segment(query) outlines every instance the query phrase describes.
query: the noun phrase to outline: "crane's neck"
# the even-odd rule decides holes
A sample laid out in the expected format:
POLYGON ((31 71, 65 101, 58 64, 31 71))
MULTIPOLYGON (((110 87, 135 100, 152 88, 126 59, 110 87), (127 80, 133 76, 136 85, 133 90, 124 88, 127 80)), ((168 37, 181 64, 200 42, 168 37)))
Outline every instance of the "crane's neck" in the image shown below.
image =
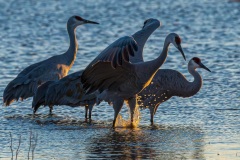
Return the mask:
POLYGON ((192 82, 188 82, 188 85, 185 87, 184 88, 182 91, 180 96, 185 97, 189 97, 195 95, 200 89, 202 85, 202 79, 200 74, 195 70, 197 68, 194 68, 189 62, 188 66, 188 70, 190 74, 194 77, 194 81, 192 82))
POLYGON ((163 49, 161 53, 156 59, 152 60, 152 62, 151 62, 154 67, 152 68, 157 71, 159 67, 160 68, 162 66, 166 59, 168 54, 168 51, 170 43, 170 39, 169 37, 165 37, 167 38, 165 39, 163 49))
POLYGON ((130 56, 130 62, 135 63, 139 62, 143 62, 143 49, 146 42, 149 37, 159 26, 157 25, 152 25, 148 27, 147 27, 143 29, 142 29, 134 34, 132 36, 137 43, 138 45, 138 50, 134 57, 130 56))
POLYGON ((145 86, 145 87, 149 85, 152 79, 158 70, 162 65, 165 61, 168 53, 168 49, 170 44, 170 38, 168 37, 166 37, 164 44, 163 49, 161 53, 158 58, 155 59, 147 62, 139 63, 135 64, 135 65, 137 69, 137 73, 139 77, 143 77, 141 79, 142 83, 146 83, 145 86))
POLYGON ((71 68, 76 58, 76 56, 78 48, 78 44, 76 36, 76 27, 75 27, 68 25, 67 26, 67 30, 69 35, 70 43, 69 47, 66 53, 65 52, 65 57, 67 62, 67 66, 68 64, 71 68))

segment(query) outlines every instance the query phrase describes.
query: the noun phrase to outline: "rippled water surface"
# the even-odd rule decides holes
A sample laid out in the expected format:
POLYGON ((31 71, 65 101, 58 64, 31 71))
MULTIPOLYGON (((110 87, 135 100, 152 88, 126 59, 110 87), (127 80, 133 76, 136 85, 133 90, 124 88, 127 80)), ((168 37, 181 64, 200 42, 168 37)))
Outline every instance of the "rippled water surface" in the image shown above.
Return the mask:
MULTIPOLYGON (((133 129, 119 128, 111 130, 111 123, 113 119, 113 109, 107 103, 103 103, 93 109, 93 121, 91 125, 84 121, 84 108, 72 108, 65 106, 55 106, 53 116, 48 115, 48 108, 40 108, 37 116, 32 116, 31 104, 32 98, 22 102, 15 102, 9 107, 0 107, 0 159, 11 159, 10 140, 10 131, 13 137, 13 149, 16 150, 20 134, 22 140, 18 157, 22 159, 27 159, 30 131, 39 136, 35 151, 34 158, 43 160, 56 159, 62 160, 71 159, 185 159, 240 159, 240 62, 240 3, 221 0, 201 0, 197 1, 187 0, 153 0, 137 1, 85 0, 81 1, 73 0, 69 1, 59 0, 48 1, 20 0, 10 0, 6 1, 0 0, 0 6, 0 70, 1 74, 0 85, 1 99, 4 88, 22 69, 31 64, 63 52, 68 48, 69 41, 66 29, 66 22, 70 16, 77 14, 87 19, 99 22, 100 25, 89 25, 80 26, 77 30, 79 49, 76 61, 70 73, 83 69, 99 52, 119 37, 133 34, 142 27, 144 20, 152 17, 159 19, 162 23, 162 27, 154 32, 147 43, 144 50, 144 60, 150 60, 158 56, 162 48, 164 39, 169 32, 176 32, 182 37, 182 46, 188 60, 195 56, 201 57, 202 61, 212 72, 198 69, 203 78, 204 83, 199 93, 190 98, 184 98, 174 97, 160 106, 155 117, 155 126, 150 126, 150 116, 148 110, 141 110, 141 119, 138 127, 133 129)), ((190 80, 194 80, 187 71, 187 64, 175 48, 171 47, 166 61, 162 68, 168 68, 175 69, 183 73, 190 80)), ((126 119, 128 114, 127 107, 123 107, 121 113, 126 119)))

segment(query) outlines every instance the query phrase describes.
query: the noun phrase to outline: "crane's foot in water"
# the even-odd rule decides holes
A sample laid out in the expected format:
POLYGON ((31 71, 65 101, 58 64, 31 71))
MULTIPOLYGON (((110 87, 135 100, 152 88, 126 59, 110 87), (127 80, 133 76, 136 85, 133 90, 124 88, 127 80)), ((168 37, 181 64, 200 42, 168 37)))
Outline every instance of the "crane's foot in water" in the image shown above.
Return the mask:
POLYGON ((135 128, 135 126, 133 122, 131 122, 131 125, 130 123, 129 128, 135 128))
POLYGON ((54 114, 52 113, 53 109, 52 107, 49 107, 49 115, 52 116, 54 114))
POLYGON ((113 130, 115 128, 115 124, 116 120, 114 120, 112 126, 113 130))
POLYGON ((32 114, 33 119, 36 115, 36 111, 34 110, 32 114))
POLYGON ((151 126, 155 125, 154 124, 153 120, 152 122, 151 120, 151 126))
POLYGON ((88 123, 89 124, 91 125, 92 123, 92 119, 89 118, 88 123))
POLYGON ((92 119, 90 118, 85 118, 85 123, 91 124, 92 123, 92 119))

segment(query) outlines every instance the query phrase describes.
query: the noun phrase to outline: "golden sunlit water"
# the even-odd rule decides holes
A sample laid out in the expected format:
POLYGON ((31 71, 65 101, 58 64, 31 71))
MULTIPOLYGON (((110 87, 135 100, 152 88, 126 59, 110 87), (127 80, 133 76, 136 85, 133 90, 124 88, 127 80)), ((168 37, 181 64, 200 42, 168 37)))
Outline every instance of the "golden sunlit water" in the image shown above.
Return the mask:
POLYGON ((115 127, 120 128, 118 127, 123 128, 137 128, 140 121, 140 112, 138 107, 138 105, 135 109, 134 113, 133 122, 131 122, 130 114, 130 110, 129 112, 128 115, 129 113, 129 118, 127 119, 125 119, 119 114, 116 120, 116 122, 115 127))

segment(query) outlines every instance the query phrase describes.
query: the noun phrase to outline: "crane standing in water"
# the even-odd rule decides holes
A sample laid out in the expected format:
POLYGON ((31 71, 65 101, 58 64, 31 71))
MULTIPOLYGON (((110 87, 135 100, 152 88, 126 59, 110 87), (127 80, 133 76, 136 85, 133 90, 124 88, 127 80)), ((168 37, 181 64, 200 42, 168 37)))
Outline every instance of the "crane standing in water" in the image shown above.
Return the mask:
MULTIPOLYGON (((92 94, 86 94, 83 90, 82 85, 80 82, 81 76, 83 71, 78 71, 63 78, 63 79, 54 82, 50 81, 44 84, 38 88, 36 93, 33 98, 32 106, 34 110, 34 114, 42 104, 44 106, 48 105, 50 109, 50 113, 52 113, 53 105, 66 105, 74 107, 79 106, 85 106, 85 118, 87 118, 87 114, 89 109, 89 119, 91 119, 91 113, 93 106, 96 102, 96 97, 98 93, 99 92, 96 92, 92 94)), ((133 61, 137 59, 142 60, 143 58, 141 53, 146 42, 148 38, 158 27, 159 26, 155 24, 160 22, 159 21, 155 19, 149 19, 144 22, 142 29, 135 33, 133 36, 136 39, 138 43, 138 51, 134 57, 128 57, 133 60, 133 61)))
POLYGON ((33 96, 37 88, 37 87, 50 80, 57 80, 65 77, 72 66, 76 57, 78 46, 75 30, 76 30, 77 26, 88 23, 99 24, 92 21, 86 20, 78 16, 73 16, 68 19, 67 25, 67 30, 69 35, 70 41, 70 45, 67 51, 61 55, 57 55, 43 61, 33 64, 29 66, 19 73, 17 77, 10 82, 5 89, 3 95, 3 99, 4 105, 9 106, 14 100, 18 101, 19 97, 22 100, 27 98, 33 96))
POLYGON ((87 115, 89 110, 89 118, 91 121, 91 115, 92 109, 96 102, 96 94, 94 93, 85 95, 85 91, 84 91, 80 80, 83 70, 76 72, 69 75, 57 81, 49 81, 44 84, 38 88, 33 98, 32 107, 34 109, 34 113, 37 113, 36 112, 41 105, 45 105, 44 106, 48 105, 50 109, 50 113, 52 113, 53 106, 56 105, 65 105, 73 107, 84 106, 85 106, 85 118, 88 119, 87 115))
POLYGON ((196 70, 196 68, 202 68, 210 72, 211 72, 207 67, 202 64, 200 59, 196 57, 194 57, 189 61, 188 66, 188 70, 190 74, 194 77, 194 81, 193 82, 189 82, 181 73, 175 70, 167 69, 159 69, 153 79, 150 85, 143 90, 139 93, 138 103, 141 108, 149 108, 150 112, 151 119, 150 119, 152 126, 153 124, 153 118, 160 104, 166 101, 172 97, 172 96, 185 97, 190 97, 196 94, 200 89, 202 85, 202 80, 201 76, 196 70))
MULTIPOLYGON (((108 102, 113 104, 114 112, 114 116, 113 127, 115 127, 116 118, 121 109, 125 100, 128 105, 129 105, 130 111, 131 122, 133 122, 133 117, 134 113, 137 103, 137 94, 143 89, 149 85, 153 77, 157 71, 159 67, 163 64, 167 56, 168 49, 171 42, 182 54, 185 60, 185 57, 181 47, 181 40, 179 36, 174 33, 170 33, 166 38, 164 44, 163 50, 159 57, 151 61, 146 62, 134 63, 129 63, 131 57, 138 53, 138 45, 133 37, 123 37, 114 42, 97 56, 86 68, 83 73, 81 80, 83 84, 84 89, 87 90, 87 93, 91 93, 97 90, 100 92, 98 99, 104 100, 108 102)), ((160 26, 159 20, 155 25, 160 26)))

